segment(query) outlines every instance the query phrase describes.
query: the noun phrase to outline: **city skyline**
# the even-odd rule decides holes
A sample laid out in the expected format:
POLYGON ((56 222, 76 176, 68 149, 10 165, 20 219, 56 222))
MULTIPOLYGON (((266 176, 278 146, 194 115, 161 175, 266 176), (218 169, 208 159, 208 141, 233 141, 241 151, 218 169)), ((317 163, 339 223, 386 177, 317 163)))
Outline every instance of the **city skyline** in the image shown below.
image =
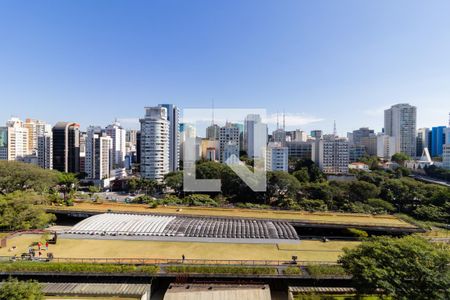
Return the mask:
POLYGON ((447 125, 450 108, 449 68, 450 62, 447 58, 450 48, 448 12, 450 5, 447 1, 436 1, 431 4, 418 1, 359 3, 355 1, 308 3, 289 1, 281 3, 262 1, 215 3, 189 2, 136 2, 125 6, 119 1, 105 1, 54 4, 46 1, 27 5, 25 9, 17 2, 1 3, 0 32, 5 43, 0 52, 0 97, 2 104, 0 120, 6 120, 13 116, 41 119, 53 124, 62 120, 76 121, 84 127, 90 125, 107 125, 117 118, 126 128, 138 128, 142 107, 171 102, 181 108, 209 108, 214 98, 216 108, 236 108, 263 107, 273 116, 285 110, 289 117, 288 129, 321 129, 332 133, 334 119, 340 136, 362 126, 380 131, 383 125, 383 110, 395 103, 410 103, 418 108, 418 128, 447 125))

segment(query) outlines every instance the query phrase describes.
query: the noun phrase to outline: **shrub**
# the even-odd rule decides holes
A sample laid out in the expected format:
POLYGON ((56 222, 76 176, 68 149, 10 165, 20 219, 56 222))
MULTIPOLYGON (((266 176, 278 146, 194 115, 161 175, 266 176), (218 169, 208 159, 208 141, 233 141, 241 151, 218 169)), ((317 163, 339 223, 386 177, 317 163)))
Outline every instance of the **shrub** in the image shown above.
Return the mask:
POLYGON ((347 228, 347 232, 351 234, 351 235, 355 237, 359 237, 363 238, 364 237, 368 237, 368 233, 366 231, 354 228, 347 228))
POLYGON ((0 272, 44 272, 67 273, 133 273, 154 274, 158 272, 159 268, 156 266, 151 265, 145 266, 125 265, 109 264, 99 264, 77 263, 65 263, 43 262, 32 262, 19 261, 15 262, 10 262, 0 263, 0 272))
POLYGON ((396 209, 392 204, 384 200, 376 198, 370 198, 372 199, 368 199, 368 204, 376 210, 382 212, 394 212, 396 209))
POLYGON ((250 267, 228 266, 206 266, 183 265, 179 266, 170 266, 165 268, 166 271, 170 273, 189 273, 212 274, 230 274, 253 275, 272 274, 276 274, 276 269, 271 267, 250 267))
POLYGON ((184 202, 190 206, 218 206, 217 202, 214 201, 209 195, 203 194, 193 194, 184 198, 184 202))
POLYGON ((284 270, 283 271, 284 274, 289 275, 304 275, 304 273, 300 266, 291 266, 289 267, 288 267, 284 270))
POLYGON ((310 265, 306 267, 308 272, 312 277, 335 276, 348 276, 348 274, 341 265, 310 265))
POLYGON ((268 205, 264 204, 256 204, 245 202, 247 203, 236 203, 236 205, 235 206, 239 208, 252 209, 268 209, 272 208, 268 205))
POLYGON ((162 204, 171 205, 175 205, 182 204, 183 202, 183 200, 178 197, 174 195, 168 195, 170 194, 166 195, 165 196, 162 200, 160 200, 161 205, 162 204))
POLYGON ((318 200, 304 199, 299 201, 299 205, 301 208, 302 209, 309 211, 326 211, 327 209, 327 207, 324 201, 322 200, 318 200))

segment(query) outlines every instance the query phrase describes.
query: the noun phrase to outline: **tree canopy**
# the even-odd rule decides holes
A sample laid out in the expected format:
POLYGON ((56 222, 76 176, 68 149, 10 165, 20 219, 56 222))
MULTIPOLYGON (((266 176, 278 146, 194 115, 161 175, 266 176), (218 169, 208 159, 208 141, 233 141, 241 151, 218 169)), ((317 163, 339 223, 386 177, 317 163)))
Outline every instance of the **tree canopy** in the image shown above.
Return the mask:
POLYGON ((353 277, 354 285, 360 293, 372 293, 380 288, 395 299, 410 300, 408 299, 427 300, 449 299, 450 294, 450 249, 448 245, 431 243, 421 237, 408 236, 403 238, 378 237, 362 243, 354 249, 344 249, 344 254, 339 261, 343 266, 353 277))
POLYGON ((42 204, 43 200, 41 196, 28 192, 15 191, 16 192, 0 196, 0 227, 9 230, 24 230, 42 228, 54 220, 54 215, 45 213, 44 209, 34 204, 42 204))
POLYGON ((399 152, 400 153, 396 153, 392 156, 391 160, 399 164, 400 165, 402 165, 407 161, 411 160, 411 157, 405 153, 399 152))
POLYGON ((15 161, 0 161, 0 194, 6 194, 21 190, 32 190, 38 192, 44 192, 55 186, 58 182, 58 172, 44 169, 34 165, 15 161))
POLYGON ((19 281, 15 278, 11 278, 6 281, 5 280, 1 286, 0 284, 0 300, 40 300, 44 299, 44 295, 41 287, 39 283, 35 281, 19 281))

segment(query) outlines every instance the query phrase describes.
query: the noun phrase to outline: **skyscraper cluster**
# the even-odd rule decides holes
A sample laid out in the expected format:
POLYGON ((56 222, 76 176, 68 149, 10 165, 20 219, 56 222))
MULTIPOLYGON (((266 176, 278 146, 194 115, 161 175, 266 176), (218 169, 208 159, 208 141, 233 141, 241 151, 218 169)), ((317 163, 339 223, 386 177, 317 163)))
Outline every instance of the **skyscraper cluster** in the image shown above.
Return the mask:
POLYGON ((299 129, 286 131, 284 113, 281 127, 278 121, 274 131, 268 135, 268 126, 259 114, 248 114, 242 124, 227 122, 221 126, 215 123, 213 118, 204 138, 198 137, 196 130, 192 124, 180 123, 180 112, 178 107, 172 104, 162 104, 152 107, 146 107, 144 116, 140 120, 140 130, 125 130, 117 120, 104 128, 97 126, 90 126, 83 132, 77 122, 58 122, 53 126, 41 120, 11 118, 0 129, 0 160, 16 160, 35 164, 47 169, 84 174, 84 178, 102 186, 108 186, 111 180, 122 177, 137 171, 142 178, 160 181, 170 172, 179 171, 186 153, 184 145, 189 142, 193 145, 189 159, 194 161, 202 159, 231 164, 239 164, 242 155, 251 160, 265 158, 265 169, 271 171, 287 171, 291 159, 311 159, 327 174, 347 174, 351 164, 367 156, 377 156, 384 160, 389 160, 395 153, 402 152, 414 158, 421 158, 423 153, 432 157, 440 157, 442 167, 450 168, 450 125, 417 129, 417 108, 402 102, 384 111, 384 129, 378 133, 366 126, 348 133, 346 137, 339 137, 336 132, 336 123, 332 134, 325 134, 320 130, 314 130, 308 133, 299 129))

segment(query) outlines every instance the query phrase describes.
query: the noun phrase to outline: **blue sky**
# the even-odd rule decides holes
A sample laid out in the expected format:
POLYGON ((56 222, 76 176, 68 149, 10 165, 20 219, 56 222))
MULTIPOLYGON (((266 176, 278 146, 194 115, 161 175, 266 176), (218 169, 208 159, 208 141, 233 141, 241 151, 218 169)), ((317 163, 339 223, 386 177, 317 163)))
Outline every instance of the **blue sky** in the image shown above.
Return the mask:
POLYGON ((450 103, 450 1, 299 1, 245 1, 202 1, 188 0, 140 1, 88 0, 66 1, 30 1, 2 0, 0 6, 0 123, 12 116, 39 118, 52 123, 62 120, 78 121, 84 127, 91 124, 105 125, 119 117, 127 128, 144 113, 143 107, 163 103, 174 103, 183 108, 209 108, 213 98, 217 108, 266 108, 269 115, 285 110, 289 115, 289 128, 320 129, 331 132, 335 119, 340 134, 364 125, 380 130, 383 125, 383 109, 395 103, 408 102, 418 106, 418 123, 420 127, 447 124, 450 103))

